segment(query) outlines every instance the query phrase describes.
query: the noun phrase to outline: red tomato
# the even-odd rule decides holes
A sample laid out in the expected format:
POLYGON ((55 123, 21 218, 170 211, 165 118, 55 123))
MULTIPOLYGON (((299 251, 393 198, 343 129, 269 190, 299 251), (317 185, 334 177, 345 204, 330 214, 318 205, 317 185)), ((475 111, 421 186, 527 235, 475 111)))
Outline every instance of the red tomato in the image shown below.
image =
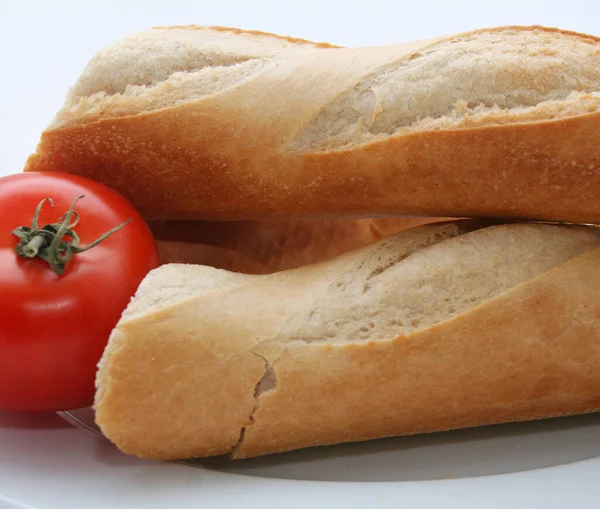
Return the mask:
POLYGON ((0 178, 0 409, 23 411, 51 411, 86 407, 93 402, 96 367, 112 329, 145 275, 158 265, 157 247, 150 230, 138 212, 120 195, 99 183, 81 177, 55 173, 23 173, 0 178), (47 262, 39 258, 21 258, 14 252, 19 240, 11 231, 21 226, 31 226, 34 211, 42 199, 51 198, 55 204, 45 203, 40 214, 39 227, 58 222, 80 194, 85 196, 75 203, 80 222, 74 228, 84 246, 129 218, 130 222, 88 251, 75 254, 61 276, 54 273, 47 262))

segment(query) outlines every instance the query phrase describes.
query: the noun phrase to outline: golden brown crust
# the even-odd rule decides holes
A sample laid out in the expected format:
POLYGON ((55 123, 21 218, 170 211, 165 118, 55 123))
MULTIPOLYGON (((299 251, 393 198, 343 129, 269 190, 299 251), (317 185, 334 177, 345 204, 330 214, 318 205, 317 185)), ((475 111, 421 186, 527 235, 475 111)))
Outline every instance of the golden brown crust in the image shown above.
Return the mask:
POLYGON ((294 268, 323 261, 412 227, 435 221, 442 221, 448 218, 430 218, 404 217, 400 218, 317 220, 290 220, 251 222, 155 221, 150 221, 150 227, 157 241, 161 263, 186 263, 206 265, 235 272, 251 274, 265 274, 294 268))
MULTIPOLYGON (((124 194, 148 217, 163 219, 245 220, 302 217, 372 216, 377 215, 486 216, 600 223, 600 112, 566 115, 562 118, 502 120, 503 124, 488 125, 480 118, 465 118, 458 127, 392 134, 346 147, 317 151, 292 147, 304 128, 334 99, 392 61, 431 46, 433 41, 421 41, 405 46, 370 49, 322 49, 304 52, 227 90, 169 108, 117 118, 106 118, 107 113, 82 116, 80 125, 52 128, 43 133, 37 152, 27 162, 26 171, 49 170, 82 174, 103 182, 124 194), (331 73, 331 68, 343 68, 343 72, 331 73)), ((575 37, 583 41, 599 42, 595 37, 554 29, 536 28, 541 31, 575 37)))
MULTIPOLYGON (((293 217, 391 214, 411 214, 446 216, 523 218, 581 223, 600 223, 600 209, 597 205, 600 194, 600 113, 552 121, 403 135, 350 150, 315 154, 282 154, 278 159, 289 175, 283 187, 281 177, 272 171, 271 162, 233 149, 225 133, 230 127, 217 128, 218 119, 194 113, 191 105, 181 108, 44 132, 37 154, 29 158, 25 171, 61 171, 85 175, 117 190, 131 200, 146 217, 170 219, 244 220, 293 217), (196 119, 214 127, 197 135, 198 147, 222 146, 211 154, 189 147, 181 151, 172 136, 174 127, 196 119), (88 147, 96 143, 105 147, 101 152, 91 152, 88 147), (165 168, 178 179, 164 179, 165 168), (568 144, 558 143, 558 138, 570 140, 568 144)), ((242 130, 251 137, 249 127, 242 130)))

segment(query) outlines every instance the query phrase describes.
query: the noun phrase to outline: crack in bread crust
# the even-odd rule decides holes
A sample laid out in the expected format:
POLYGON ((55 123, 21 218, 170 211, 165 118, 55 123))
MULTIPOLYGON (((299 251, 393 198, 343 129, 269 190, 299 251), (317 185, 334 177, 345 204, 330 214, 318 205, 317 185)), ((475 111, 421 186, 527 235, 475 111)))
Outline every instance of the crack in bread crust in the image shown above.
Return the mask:
POLYGON ((278 359, 286 349, 284 348, 277 357, 271 361, 265 356, 253 350, 251 353, 255 355, 264 361, 264 372, 262 376, 255 386, 253 395, 255 403, 249 416, 249 422, 240 429, 240 435, 238 440, 229 453, 230 457, 235 458, 237 450, 243 446, 246 432, 255 422, 255 415, 259 408, 261 396, 270 391, 276 390, 277 386, 277 379, 274 366, 278 359))

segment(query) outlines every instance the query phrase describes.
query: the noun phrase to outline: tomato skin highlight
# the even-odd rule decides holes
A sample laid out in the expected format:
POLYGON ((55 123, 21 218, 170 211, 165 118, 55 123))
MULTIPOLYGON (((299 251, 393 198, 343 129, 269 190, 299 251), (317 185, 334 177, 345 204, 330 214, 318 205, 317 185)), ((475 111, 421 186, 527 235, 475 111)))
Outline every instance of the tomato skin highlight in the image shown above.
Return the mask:
POLYGON ((140 283, 147 273, 159 264, 156 242, 143 218, 126 199, 100 183, 81 177, 64 174, 39 172, 17 174, 0 178, 0 409, 19 411, 54 411, 86 407, 93 403, 96 368, 110 334, 140 283), (38 258, 25 260, 16 254, 15 247, 19 240, 11 231, 20 226, 31 226, 34 210, 41 200, 50 197, 54 202, 54 208, 46 203, 40 214, 39 226, 57 222, 79 195, 86 195, 75 205, 81 221, 75 228, 84 247, 107 231, 129 219, 129 223, 89 250, 75 255, 61 276, 54 273, 46 262, 38 258))

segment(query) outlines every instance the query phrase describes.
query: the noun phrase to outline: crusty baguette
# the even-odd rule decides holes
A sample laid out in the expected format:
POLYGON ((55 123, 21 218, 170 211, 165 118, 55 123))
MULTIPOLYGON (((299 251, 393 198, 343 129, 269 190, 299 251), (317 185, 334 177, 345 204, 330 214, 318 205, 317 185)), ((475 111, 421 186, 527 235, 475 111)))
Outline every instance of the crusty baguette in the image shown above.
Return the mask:
POLYGON ((444 218, 399 217, 393 218, 319 220, 289 220, 250 222, 155 221, 150 220, 149 224, 157 242, 161 263, 186 263, 206 265, 231 271, 252 274, 271 273, 320 262, 418 225, 443 220, 444 218))
POLYGON ((596 411, 600 410, 600 231, 594 227, 535 224, 478 225, 469 221, 421 226, 320 264, 268 275, 243 275, 201 266, 167 265, 149 273, 112 334, 99 366, 95 407, 97 422, 105 434, 125 452, 151 458, 179 458, 228 454, 241 458, 311 446, 596 411))
POLYGON ((399 214, 463 217, 511 217, 583 223, 600 222, 600 39, 591 36, 540 27, 502 27, 406 44, 357 49, 337 48, 265 34, 220 28, 172 27, 139 32, 109 46, 91 60, 26 165, 26 170, 53 170, 80 174, 102 181, 128 197, 149 218, 236 220, 321 216, 399 214))

